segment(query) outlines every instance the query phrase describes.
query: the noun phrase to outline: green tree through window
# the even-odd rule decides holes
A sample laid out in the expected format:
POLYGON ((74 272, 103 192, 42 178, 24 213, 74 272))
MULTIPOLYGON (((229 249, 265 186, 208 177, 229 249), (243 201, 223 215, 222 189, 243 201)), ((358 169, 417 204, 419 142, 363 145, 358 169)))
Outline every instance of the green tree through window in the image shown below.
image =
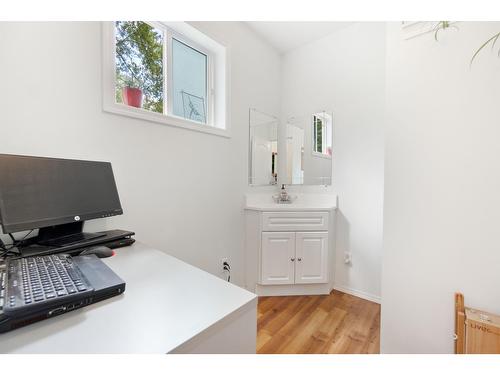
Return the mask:
POLYGON ((323 149, 323 121, 318 117, 314 116, 314 120, 315 140, 315 151, 319 153, 323 152, 322 147, 323 149))
POLYGON ((162 31, 158 30, 144 22, 136 21, 119 21, 115 23, 116 47, 116 100, 119 104, 123 102, 122 93, 122 89, 127 86, 141 89, 143 93, 143 108, 155 112, 163 113, 163 35, 162 31))

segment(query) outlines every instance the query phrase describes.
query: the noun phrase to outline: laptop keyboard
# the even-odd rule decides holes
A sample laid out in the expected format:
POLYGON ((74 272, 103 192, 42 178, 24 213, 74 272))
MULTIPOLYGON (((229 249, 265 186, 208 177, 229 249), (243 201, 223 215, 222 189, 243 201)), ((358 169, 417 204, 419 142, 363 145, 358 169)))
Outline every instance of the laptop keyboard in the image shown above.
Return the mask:
POLYGON ((73 264, 70 256, 66 255, 47 255, 9 260, 7 264, 7 271, 4 295, 4 311, 18 311, 32 306, 60 300, 73 296, 77 296, 93 290, 93 289, 83 276, 77 266, 73 264))

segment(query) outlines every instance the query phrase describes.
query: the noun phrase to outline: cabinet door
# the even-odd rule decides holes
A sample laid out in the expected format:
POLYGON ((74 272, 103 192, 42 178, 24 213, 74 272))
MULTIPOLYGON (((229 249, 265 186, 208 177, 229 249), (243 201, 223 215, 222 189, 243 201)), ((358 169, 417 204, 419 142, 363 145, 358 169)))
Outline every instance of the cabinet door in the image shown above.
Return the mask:
POLYGON ((262 232, 261 272, 261 283, 265 285, 280 284, 294 284, 294 279, 295 249, 295 233, 287 232, 262 232))
POLYGON ((298 284, 321 283, 326 283, 328 280, 327 268, 328 262, 328 232, 296 232, 296 264, 295 283, 298 284))

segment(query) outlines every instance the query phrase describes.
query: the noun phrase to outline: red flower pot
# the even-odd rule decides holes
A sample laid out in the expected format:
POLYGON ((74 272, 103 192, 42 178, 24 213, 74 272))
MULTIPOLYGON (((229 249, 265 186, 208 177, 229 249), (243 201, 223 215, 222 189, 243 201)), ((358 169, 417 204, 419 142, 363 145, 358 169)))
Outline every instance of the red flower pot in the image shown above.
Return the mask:
POLYGON ((128 87, 123 87, 122 92, 123 100, 124 104, 135 107, 140 108, 142 107, 143 94, 141 89, 137 88, 130 87, 126 86, 128 87))

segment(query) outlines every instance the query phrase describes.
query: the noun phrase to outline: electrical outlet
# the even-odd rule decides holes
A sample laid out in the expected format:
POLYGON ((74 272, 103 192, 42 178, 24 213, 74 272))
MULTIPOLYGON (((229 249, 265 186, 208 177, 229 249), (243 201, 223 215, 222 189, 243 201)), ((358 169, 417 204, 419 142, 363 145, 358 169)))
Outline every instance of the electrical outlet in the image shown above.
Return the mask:
POLYGON ((221 261, 221 274, 226 280, 226 281, 230 282, 231 274, 231 269, 228 258, 222 258, 221 261))
POLYGON ((230 273, 230 269, 231 267, 228 258, 224 257, 225 258, 221 258, 221 264, 220 262, 221 272, 224 274, 228 274, 230 273))
POLYGON ((351 252, 346 251, 345 253, 344 251, 344 263, 347 264, 351 264, 352 262, 352 257, 351 252))

